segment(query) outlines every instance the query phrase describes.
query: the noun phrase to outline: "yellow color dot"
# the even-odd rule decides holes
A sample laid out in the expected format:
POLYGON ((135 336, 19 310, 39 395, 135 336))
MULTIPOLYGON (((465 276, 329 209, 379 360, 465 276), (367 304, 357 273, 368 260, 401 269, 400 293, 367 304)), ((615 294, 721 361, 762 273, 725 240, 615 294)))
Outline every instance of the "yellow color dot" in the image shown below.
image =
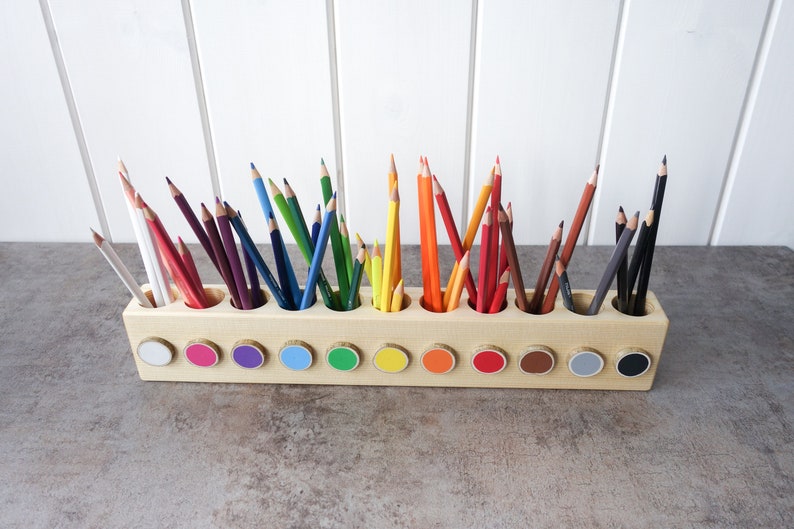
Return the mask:
POLYGON ((387 346, 380 349, 376 354, 373 361, 376 368, 387 373, 396 373, 405 369, 408 364, 408 356, 404 351, 398 348, 390 346, 387 346))

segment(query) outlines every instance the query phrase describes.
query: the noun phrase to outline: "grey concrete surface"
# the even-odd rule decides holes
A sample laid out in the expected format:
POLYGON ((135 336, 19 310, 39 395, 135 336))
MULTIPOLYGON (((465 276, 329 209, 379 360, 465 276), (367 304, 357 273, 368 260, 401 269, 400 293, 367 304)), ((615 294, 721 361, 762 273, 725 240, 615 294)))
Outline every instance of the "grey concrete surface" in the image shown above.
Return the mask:
MULTIPOLYGON (((0 316, 0 527, 157 528, 184 527, 504 528, 511 527, 585 528, 794 527, 794 252, 785 248, 658 248, 652 286, 672 322, 653 390, 641 392, 236 385, 142 382, 138 378, 120 316, 130 296, 92 244, 0 243, 0 276, 4 290, 0 316)), ((585 247, 577 249, 569 272, 575 288, 594 288, 611 250, 585 247)), ((527 278, 536 274, 544 249, 520 248, 527 278)), ((418 253, 410 247, 405 256, 408 283, 418 285, 418 253)), ((118 249, 138 278, 145 277, 132 246, 118 249)), ((206 282, 220 282, 199 258, 206 282)))

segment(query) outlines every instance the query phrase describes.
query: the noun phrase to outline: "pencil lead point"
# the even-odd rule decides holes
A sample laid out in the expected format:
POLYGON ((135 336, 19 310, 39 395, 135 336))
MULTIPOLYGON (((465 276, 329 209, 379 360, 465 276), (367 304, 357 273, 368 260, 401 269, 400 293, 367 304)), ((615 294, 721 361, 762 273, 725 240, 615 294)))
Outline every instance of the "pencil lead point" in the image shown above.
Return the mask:
POLYGON ((324 160, 321 156, 320 164, 324 166, 325 164, 324 160))
POLYGON ((172 182, 168 176, 165 177, 165 178, 168 184, 171 185, 172 185, 172 182))
POLYGON ((663 158, 662 163, 663 165, 667 165, 667 158, 666 153, 663 158))
POLYGON ((500 165, 500 158, 498 154, 496 157, 496 165, 500 165))
POLYGON ((252 162, 250 162, 250 169, 252 170, 256 170, 255 164, 252 162))
POLYGON ((564 226, 564 220, 561 220, 560 224, 559 222, 559 228, 563 228, 564 226))

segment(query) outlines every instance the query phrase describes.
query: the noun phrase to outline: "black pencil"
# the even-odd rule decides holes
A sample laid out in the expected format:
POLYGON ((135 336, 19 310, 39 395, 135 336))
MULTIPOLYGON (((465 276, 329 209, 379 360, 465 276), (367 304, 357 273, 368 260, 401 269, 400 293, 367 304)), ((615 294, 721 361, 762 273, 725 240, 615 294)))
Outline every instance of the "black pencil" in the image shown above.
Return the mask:
POLYGON ((649 229, 647 248, 644 255, 641 269, 639 274, 636 293, 632 313, 637 316, 645 315, 645 301, 647 293, 659 224, 661 219, 661 211, 666 187, 667 175, 667 159, 665 154, 656 177, 656 182, 651 207, 654 211, 654 223, 649 229))
MULTIPOLYGON (((628 301, 628 294, 626 291, 628 268, 628 255, 620 263, 617 272, 617 281, 618 303, 619 309, 622 313, 626 311, 620 308, 625 300, 628 301)), ((620 205, 615 224, 615 242, 618 242, 627 222, 627 219, 623 208, 620 205)))
POLYGON ((625 256, 637 228, 639 213, 638 210, 627 223, 617 244, 616 244, 611 257, 596 291, 595 295, 587 311, 587 315, 596 315, 600 309, 609 288, 616 275, 618 266, 625 256))

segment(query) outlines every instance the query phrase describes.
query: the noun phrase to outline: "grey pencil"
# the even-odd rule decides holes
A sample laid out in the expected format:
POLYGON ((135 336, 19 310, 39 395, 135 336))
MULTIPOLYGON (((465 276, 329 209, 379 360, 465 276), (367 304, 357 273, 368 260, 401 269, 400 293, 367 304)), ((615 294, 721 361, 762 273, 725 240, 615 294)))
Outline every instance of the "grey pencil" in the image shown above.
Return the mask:
POLYGON ((625 257, 637 228, 639 215, 639 210, 629 220, 626 225, 617 244, 616 244, 611 257, 596 291, 595 295, 587 311, 587 315, 593 315, 598 312, 615 277, 620 263, 625 257))

